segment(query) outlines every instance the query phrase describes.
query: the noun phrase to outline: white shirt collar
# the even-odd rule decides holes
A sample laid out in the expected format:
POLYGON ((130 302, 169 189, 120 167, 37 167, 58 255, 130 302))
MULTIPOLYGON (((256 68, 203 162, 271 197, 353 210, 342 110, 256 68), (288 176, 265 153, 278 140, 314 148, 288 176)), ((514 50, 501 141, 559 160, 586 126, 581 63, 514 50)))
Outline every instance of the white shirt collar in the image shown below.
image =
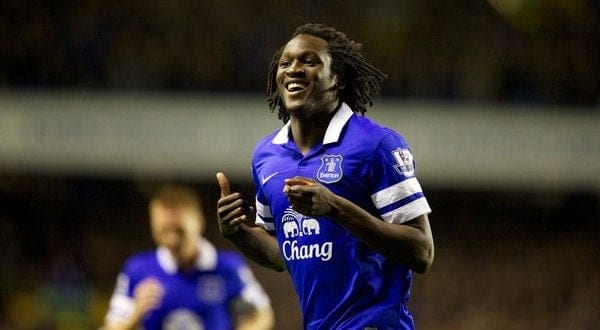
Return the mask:
MULTIPOLYGON (((340 108, 336 113, 330 122, 325 133, 323 144, 338 142, 341 134, 342 130, 354 112, 352 110, 347 104, 343 103, 340 108)), ((289 140, 290 120, 280 130, 272 141, 273 144, 286 144, 289 140)))
MULTIPOLYGON (((203 238, 200 238, 197 243, 198 255, 195 261, 195 266, 197 270, 211 270, 215 268, 217 260, 217 250, 210 242, 203 238)), ((178 266, 173 256, 167 248, 162 246, 157 248, 157 258, 160 266, 167 274, 174 274, 178 271, 178 266)))

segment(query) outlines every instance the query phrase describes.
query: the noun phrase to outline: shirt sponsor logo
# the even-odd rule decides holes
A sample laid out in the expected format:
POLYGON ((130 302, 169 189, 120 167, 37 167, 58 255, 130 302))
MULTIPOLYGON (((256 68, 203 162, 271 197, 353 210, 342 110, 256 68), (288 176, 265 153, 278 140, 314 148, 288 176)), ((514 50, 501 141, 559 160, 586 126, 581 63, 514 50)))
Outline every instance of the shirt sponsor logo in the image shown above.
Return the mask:
POLYGON ((314 218, 307 217, 294 211, 289 207, 285 212, 282 218, 282 228, 285 239, 282 245, 282 253, 284 258, 289 261, 310 259, 317 258, 323 261, 330 261, 333 255, 333 242, 328 242, 305 244, 300 243, 296 238, 321 234, 321 229, 318 220, 314 218))
POLYGON ((331 260, 333 247, 331 242, 326 242, 321 244, 317 243, 306 245, 300 245, 296 239, 291 241, 287 240, 282 244, 283 255, 285 259, 289 261, 298 260, 302 260, 309 259, 318 258, 323 261, 327 261, 331 260))
POLYGON ((320 182, 327 183, 334 183, 340 181, 343 175, 342 167, 341 166, 343 159, 342 155, 324 155, 321 159, 322 163, 317 173, 317 178, 320 182))
POLYGON ((203 330, 205 329, 203 320, 196 314, 192 311, 184 308, 180 308, 174 310, 167 315, 164 320, 162 327, 162 329, 169 330, 176 330, 180 329, 193 330, 203 330))

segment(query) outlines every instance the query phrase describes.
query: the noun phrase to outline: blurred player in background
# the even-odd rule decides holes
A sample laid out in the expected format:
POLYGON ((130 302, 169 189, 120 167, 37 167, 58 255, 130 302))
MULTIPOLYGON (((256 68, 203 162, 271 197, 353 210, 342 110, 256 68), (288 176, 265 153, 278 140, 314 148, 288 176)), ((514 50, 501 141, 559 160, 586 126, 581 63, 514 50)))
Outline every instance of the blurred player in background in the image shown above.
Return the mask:
POLYGON ((105 320, 105 329, 136 329, 141 327, 145 329, 271 329, 273 324, 273 316, 268 297, 254 277, 243 258, 238 252, 218 250, 202 236, 206 224, 201 203, 195 191, 189 187, 181 185, 166 185, 155 193, 149 203, 150 228, 158 249, 137 254, 127 260, 118 278, 105 320))
POLYGON ((232 193, 228 179, 223 173, 216 174, 222 193, 217 206, 221 233, 250 258, 267 267, 280 271, 287 269, 291 275, 300 303, 306 329, 414 329, 413 317, 407 308, 411 283, 411 271, 425 273, 432 263, 434 254, 433 240, 428 217, 431 210, 415 175, 413 158, 407 142, 401 135, 362 116, 371 102, 371 95, 379 92, 385 75, 366 61, 359 51, 361 45, 347 38, 345 34, 320 24, 306 24, 296 29, 288 43, 274 55, 269 75, 269 105, 272 110, 278 109, 285 126, 258 142, 253 154, 252 171, 256 192, 256 208, 251 207, 240 193, 232 193), (256 211, 255 227, 249 219, 251 211, 256 211))

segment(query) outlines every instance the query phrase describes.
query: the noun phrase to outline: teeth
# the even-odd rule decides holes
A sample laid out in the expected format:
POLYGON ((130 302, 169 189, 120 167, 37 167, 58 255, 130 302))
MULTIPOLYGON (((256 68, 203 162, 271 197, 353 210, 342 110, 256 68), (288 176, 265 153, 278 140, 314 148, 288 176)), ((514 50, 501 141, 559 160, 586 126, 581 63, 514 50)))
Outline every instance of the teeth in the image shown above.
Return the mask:
POLYGON ((293 91, 300 90, 306 87, 304 86, 306 85, 302 84, 293 82, 291 84, 290 82, 287 86, 288 91, 293 91))

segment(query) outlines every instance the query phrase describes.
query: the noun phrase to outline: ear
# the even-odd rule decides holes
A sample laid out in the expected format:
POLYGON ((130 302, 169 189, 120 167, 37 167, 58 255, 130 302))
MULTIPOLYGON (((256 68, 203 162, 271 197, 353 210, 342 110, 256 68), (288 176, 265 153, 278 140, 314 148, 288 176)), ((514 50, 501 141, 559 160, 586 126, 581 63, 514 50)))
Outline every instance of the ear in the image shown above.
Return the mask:
POLYGON ((337 89, 341 90, 345 88, 345 79, 343 75, 339 74, 338 73, 336 80, 335 87, 336 85, 337 89))

